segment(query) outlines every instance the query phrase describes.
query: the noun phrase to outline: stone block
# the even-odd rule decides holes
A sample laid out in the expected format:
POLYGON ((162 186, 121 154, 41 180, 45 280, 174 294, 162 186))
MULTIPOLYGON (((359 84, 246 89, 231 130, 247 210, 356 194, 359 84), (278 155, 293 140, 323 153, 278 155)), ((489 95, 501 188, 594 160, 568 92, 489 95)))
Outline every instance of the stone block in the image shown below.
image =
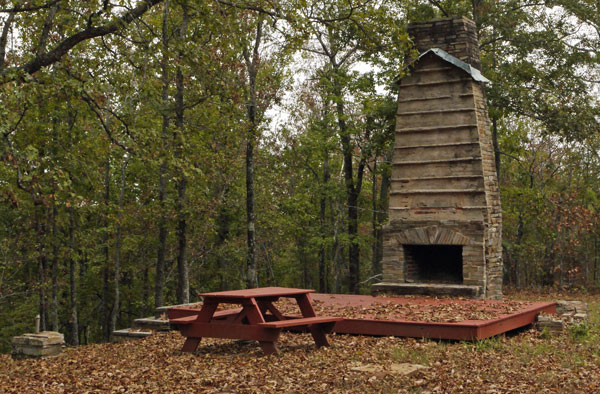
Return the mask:
POLYGON ((128 329, 117 330, 113 331, 111 337, 111 342, 116 343, 135 340, 139 340, 150 336, 154 333, 151 331, 143 331, 145 330, 126 328, 128 329))
POLYGON ((573 300, 559 300, 557 302, 556 313, 559 315, 574 315, 578 313, 583 314, 587 314, 588 309, 587 304, 581 301, 573 300))
POLYGON ((56 356, 60 353, 64 344, 64 335, 60 333, 52 331, 45 331, 38 333, 29 333, 13 337, 11 342, 12 354, 13 358, 38 357, 56 356))

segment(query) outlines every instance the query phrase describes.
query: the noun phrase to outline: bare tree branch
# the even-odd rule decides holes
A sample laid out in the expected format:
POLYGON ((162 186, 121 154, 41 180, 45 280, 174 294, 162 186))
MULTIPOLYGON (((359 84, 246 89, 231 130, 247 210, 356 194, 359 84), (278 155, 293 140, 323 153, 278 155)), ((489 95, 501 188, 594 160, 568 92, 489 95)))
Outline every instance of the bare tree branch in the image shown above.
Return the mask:
POLYGON ((429 2, 441 11, 445 17, 449 17, 450 16, 447 11, 443 8, 439 1, 435 0, 429 0, 429 2))
POLYGON ((110 141, 121 148, 125 151, 129 153, 134 153, 131 149, 117 140, 114 136, 111 129, 104 119, 100 112, 101 108, 91 97, 85 90, 81 97, 88 105, 90 109, 94 112, 110 141))
POLYGON ((96 27, 90 26, 64 39, 53 49, 40 55, 36 56, 26 64, 17 67, 5 68, 0 74, 0 83, 5 83, 16 78, 15 76, 7 77, 7 74, 12 71, 23 71, 29 74, 33 74, 42 68, 50 65, 58 61, 74 47, 81 42, 94 38, 104 36, 113 33, 141 16, 153 6, 164 0, 141 0, 136 7, 128 11, 111 21, 96 27))
MULTIPOLYGON (((53 21, 57 11, 58 11, 59 5, 57 2, 50 10, 45 20, 44 24, 36 52, 36 56, 41 56, 46 50, 47 39, 49 34, 52 27, 53 21)), ((10 14, 13 15, 15 14, 10 14)))

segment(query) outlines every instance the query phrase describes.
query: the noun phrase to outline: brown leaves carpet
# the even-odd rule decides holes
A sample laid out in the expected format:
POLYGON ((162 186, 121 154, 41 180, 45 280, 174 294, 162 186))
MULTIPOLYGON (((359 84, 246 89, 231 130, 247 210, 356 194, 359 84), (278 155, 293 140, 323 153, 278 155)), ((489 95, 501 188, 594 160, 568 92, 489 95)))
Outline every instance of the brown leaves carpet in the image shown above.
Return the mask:
POLYGON ((596 325, 600 296, 587 299, 593 319, 588 326, 550 336, 531 329, 474 343, 382 337, 331 335, 331 348, 316 349, 310 335, 283 333, 278 344, 281 354, 277 356, 264 356, 256 343, 240 344, 227 340, 204 339, 195 354, 182 354, 179 350, 184 341, 179 333, 157 334, 141 341, 116 344, 99 344, 65 349, 59 357, 39 360, 12 360, 9 355, 0 355, 0 393, 103 393, 107 392, 156 393, 401 393, 409 392, 429 393, 540 393, 544 392, 585 393, 600 393, 600 334, 596 325), (428 366, 407 376, 396 373, 389 367, 393 363, 411 363, 428 366), (375 367, 356 369, 357 365, 375 367))

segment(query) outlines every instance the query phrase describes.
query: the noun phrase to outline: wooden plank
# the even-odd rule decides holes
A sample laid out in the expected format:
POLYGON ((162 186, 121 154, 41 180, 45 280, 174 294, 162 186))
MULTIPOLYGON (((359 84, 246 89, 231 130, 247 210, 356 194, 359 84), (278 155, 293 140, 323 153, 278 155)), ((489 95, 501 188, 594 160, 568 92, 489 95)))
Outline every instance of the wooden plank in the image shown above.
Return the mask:
POLYGON ((169 308, 167 311, 167 315, 169 319, 174 319, 189 316, 197 316, 200 310, 200 308, 188 308, 178 307, 176 308, 169 308))
POLYGON ((217 311, 213 314, 212 320, 219 319, 225 319, 231 316, 234 316, 239 314, 243 309, 244 308, 234 308, 232 309, 217 311))
POLYGON ((200 322, 209 322, 212 317, 214 314, 219 304, 218 302, 210 301, 205 300, 203 304, 202 308, 198 314, 198 317, 197 321, 200 322))
POLYGON ((249 298, 251 299, 244 300, 243 307, 247 317, 250 324, 255 325, 265 322, 264 318, 261 312, 256 300, 253 298, 249 298))
POLYGON ((308 294, 304 294, 297 297, 296 298, 298 304, 303 317, 315 317, 316 315, 312 305, 310 296, 308 294))
POLYGON ((228 339, 253 340, 269 342, 277 341, 281 329, 269 327, 263 327, 256 325, 234 324, 225 324, 203 323, 194 322, 194 323, 180 327, 181 334, 186 337, 191 338, 200 338, 204 337, 228 339))
POLYGON ((226 302, 227 299, 239 300, 243 299, 267 297, 281 297, 292 296, 314 292, 316 290, 306 289, 289 288, 277 287, 265 287, 261 288, 238 290, 198 294, 206 299, 216 299, 220 302, 226 302))
POLYGON ((269 327, 282 328, 291 327, 306 326, 314 324, 327 323, 342 321, 344 319, 340 317, 310 317, 306 318, 291 319, 278 321, 272 321, 259 324, 259 326, 264 327, 269 327))
POLYGON ((285 320, 285 318, 281 312, 269 301, 266 301, 258 300, 259 307, 260 307, 264 317, 265 310, 271 312, 276 319, 281 320, 285 320))
POLYGON ((169 319, 169 324, 179 325, 177 326, 182 325, 190 324, 195 321, 196 321, 198 317, 197 313, 196 315, 193 315, 179 318, 169 319))

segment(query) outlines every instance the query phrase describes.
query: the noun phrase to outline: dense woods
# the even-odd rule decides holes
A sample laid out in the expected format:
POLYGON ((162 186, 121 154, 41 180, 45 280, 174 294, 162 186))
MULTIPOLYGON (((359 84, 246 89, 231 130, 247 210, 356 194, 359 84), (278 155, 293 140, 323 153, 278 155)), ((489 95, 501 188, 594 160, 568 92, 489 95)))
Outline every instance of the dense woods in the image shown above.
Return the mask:
POLYGON ((111 330, 128 326, 132 319, 153 313, 154 306, 195 301, 197 292, 269 285, 305 287, 327 292, 366 292, 381 272, 381 229, 386 217, 396 105, 395 78, 407 71, 405 65, 415 54, 405 28, 409 22, 464 15, 478 22, 483 74, 492 81, 487 91, 501 185, 503 215, 504 283, 516 286, 600 286, 600 106, 600 10, 597 0, 509 1, 408 0, 344 1, 181 0, 93 1, 52 0, 1 0, 0 5, 0 134, 0 350, 6 350, 11 336, 31 329, 34 316, 40 313, 42 329, 60 330, 70 345, 108 340, 111 330))

